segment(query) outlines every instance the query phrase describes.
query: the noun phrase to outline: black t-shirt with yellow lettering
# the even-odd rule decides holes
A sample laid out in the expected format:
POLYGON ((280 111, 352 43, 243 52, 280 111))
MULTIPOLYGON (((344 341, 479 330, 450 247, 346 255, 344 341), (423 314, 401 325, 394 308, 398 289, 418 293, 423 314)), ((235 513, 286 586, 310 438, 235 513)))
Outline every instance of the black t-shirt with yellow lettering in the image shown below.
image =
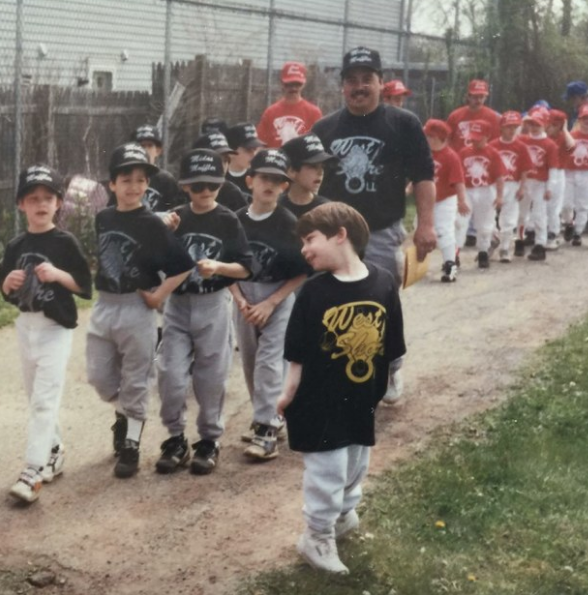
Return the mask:
POLYGON ((285 411, 290 446, 292 450, 304 452, 328 451, 352 445, 372 446, 375 442, 374 414, 378 403, 386 392, 389 363, 405 354, 402 311, 397 291, 390 273, 372 265, 368 265, 368 277, 357 281, 342 282, 329 273, 319 274, 306 282, 297 299, 290 318, 285 338, 285 359, 302 364, 302 377, 293 401, 285 411))

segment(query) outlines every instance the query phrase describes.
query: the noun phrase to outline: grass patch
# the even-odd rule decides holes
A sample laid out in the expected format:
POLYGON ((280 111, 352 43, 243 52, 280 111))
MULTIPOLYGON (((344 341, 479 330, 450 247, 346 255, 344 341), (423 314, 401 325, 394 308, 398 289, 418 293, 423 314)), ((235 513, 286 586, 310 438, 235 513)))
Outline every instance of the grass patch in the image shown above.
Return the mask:
POLYGON ((567 336, 544 347, 530 365, 521 372, 508 401, 500 408, 471 420, 465 425, 438 434, 435 446, 419 459, 379 477, 360 510, 362 534, 339 547, 342 560, 351 568, 349 577, 330 577, 300 564, 288 571, 265 574, 243 588, 241 594, 322 595, 437 595, 454 593, 484 595, 587 595, 588 587, 588 322, 571 328, 567 336))

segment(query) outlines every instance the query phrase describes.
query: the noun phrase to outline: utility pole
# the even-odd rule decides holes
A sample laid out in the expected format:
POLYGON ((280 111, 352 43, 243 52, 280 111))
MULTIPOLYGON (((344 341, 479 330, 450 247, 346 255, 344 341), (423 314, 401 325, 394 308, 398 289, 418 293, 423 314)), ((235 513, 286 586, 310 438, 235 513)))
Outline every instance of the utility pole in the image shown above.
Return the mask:
POLYGON ((405 37, 403 57, 404 64, 403 73, 403 81, 405 86, 409 87, 409 69, 410 47, 411 38, 412 16, 413 4, 412 0, 408 0, 407 11, 406 15, 405 28, 405 37))

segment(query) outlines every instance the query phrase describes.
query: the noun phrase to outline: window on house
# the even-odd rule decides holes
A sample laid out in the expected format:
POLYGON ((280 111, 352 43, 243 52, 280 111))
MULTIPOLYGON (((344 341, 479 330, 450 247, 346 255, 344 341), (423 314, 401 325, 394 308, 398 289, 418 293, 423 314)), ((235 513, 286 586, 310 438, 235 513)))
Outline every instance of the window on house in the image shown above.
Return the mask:
POLYGON ((94 71, 92 75, 92 88, 96 90, 103 91, 112 91, 113 85, 113 73, 109 71, 94 71))

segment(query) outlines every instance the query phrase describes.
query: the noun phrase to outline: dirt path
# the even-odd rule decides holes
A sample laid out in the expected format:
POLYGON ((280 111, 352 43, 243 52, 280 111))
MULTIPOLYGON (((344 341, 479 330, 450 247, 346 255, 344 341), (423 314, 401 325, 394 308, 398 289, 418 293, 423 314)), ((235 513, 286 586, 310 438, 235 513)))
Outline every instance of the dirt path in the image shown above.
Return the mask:
MULTIPOLYGON (((207 477, 195 477, 184 471, 169 477, 152 472, 160 441, 166 437, 157 417, 157 399, 152 399, 151 420, 144 433, 140 474, 125 482, 112 477, 113 460, 110 449, 112 413, 84 382, 84 330, 89 312, 84 312, 76 337, 61 417, 68 452, 65 475, 44 490, 39 501, 29 508, 14 505, 6 493, 19 472, 25 445, 26 400, 22 392, 13 328, 0 331, 0 357, 2 368, 0 435, 2 439, 0 493, 0 568, 26 568, 29 563, 52 567, 67 583, 42 590, 46 593, 109 595, 149 595, 173 591, 179 595, 219 595, 234 592, 234 585, 258 571, 296 561, 294 545, 301 528, 301 461, 284 446, 278 459, 265 464, 249 464, 242 458, 239 436, 250 422, 250 410, 238 364, 234 368, 227 411, 227 428, 218 471, 207 477)), ((548 256, 547 263, 514 262, 508 266, 493 262, 490 271, 475 270, 472 251, 463 254, 463 270, 456 285, 438 283, 439 258, 436 254, 428 278, 403 293, 408 349, 405 371, 408 398, 401 407, 381 407, 378 413, 378 444, 374 450, 372 476, 425 445, 431 430, 499 403, 514 371, 533 349, 559 334, 586 311, 588 299, 588 249, 565 247, 548 256)), ((3 591, 0 571, 0 593, 17 593, 16 589, 3 591)))

